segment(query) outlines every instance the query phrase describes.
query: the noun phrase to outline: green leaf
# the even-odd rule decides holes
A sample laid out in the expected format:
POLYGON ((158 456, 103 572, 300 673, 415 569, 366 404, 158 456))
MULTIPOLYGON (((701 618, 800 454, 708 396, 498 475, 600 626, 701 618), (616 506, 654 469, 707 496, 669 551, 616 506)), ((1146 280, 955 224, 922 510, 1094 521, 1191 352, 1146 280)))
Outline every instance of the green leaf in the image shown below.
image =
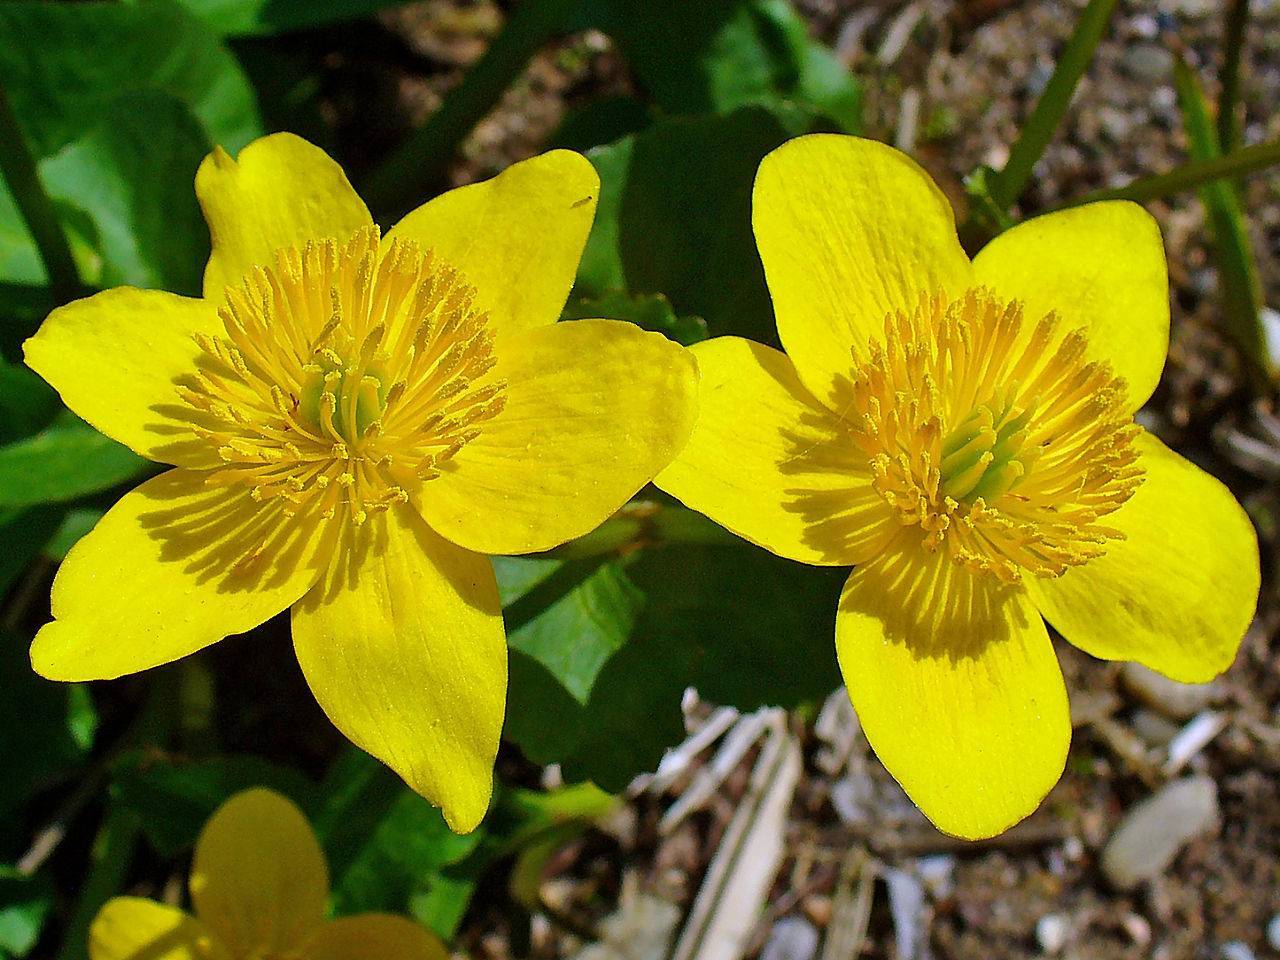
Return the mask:
POLYGON ((68 414, 36 436, 0 447, 0 507, 22 507, 66 501, 111 488, 142 475, 154 468, 151 463, 68 414))
POLYGON ((29 436, 49 424, 61 405, 55 391, 38 376, 26 367, 0 361, 0 445, 29 436))
POLYGON ((75 544, 92 530, 105 514, 104 509, 88 507, 67 510, 61 518, 58 526, 43 548, 43 555, 54 563, 60 563, 75 544))
POLYGON ((403 912, 413 897, 425 892, 427 885, 443 867, 458 862, 470 853, 481 840, 482 830, 459 837, 449 829, 438 808, 403 786, 399 795, 385 815, 368 833, 364 843, 340 875, 335 875, 333 894, 335 912, 341 915, 370 911, 403 912))
POLYGON ((511 681, 506 735, 537 763, 559 762, 569 780, 589 779, 609 790, 621 790, 636 774, 654 769, 664 750, 685 736, 680 704, 683 691, 691 685, 712 700, 750 711, 766 704, 788 707, 821 699, 840 683, 834 652, 834 613, 845 571, 812 568, 780 559, 739 541, 728 545, 673 543, 610 559, 606 557, 559 560, 547 558, 505 559, 497 562, 509 627, 511 681))
POLYGON ((38 676, 31 669, 27 654, 29 640, 6 633, 0 635, 0 689, 5 690, 0 702, 0 755, 5 757, 5 774, 0 789, 0 856, 17 855, 16 844, 25 843, 24 814, 34 794, 49 787, 71 774, 84 762, 93 740, 98 718, 83 686, 51 682, 38 676))
POLYGON ((99 284, 106 287, 124 285, 164 289, 198 297, 210 240, 193 188, 196 170, 210 148, 208 137, 186 103, 164 92, 146 91, 129 94, 104 106, 100 124, 40 164, 40 172, 49 194, 63 206, 80 212, 94 232, 93 244, 102 262, 99 284))
POLYGON ((457 862, 469 859, 487 829, 485 824, 467 837, 454 836, 445 826, 439 812, 405 788, 402 780, 373 758, 354 747, 343 752, 322 783, 314 821, 335 881, 335 901, 343 912, 379 909, 401 911, 411 907, 415 917, 446 939, 452 939, 484 867, 473 862, 474 875, 448 878, 441 872, 457 862))
POLYGON ((660 332, 680 344, 687 346, 707 338, 706 322, 697 316, 678 316, 665 296, 658 294, 633 296, 614 291, 595 297, 572 297, 562 313, 562 319, 572 320, 577 319, 602 318, 628 321, 648 330, 660 332))
POLYGON ((568 112, 556 132, 550 139, 548 146, 583 152, 640 131, 651 123, 650 109, 642 101, 630 96, 617 96, 589 102, 568 112))
POLYGON ((410 897, 408 911, 414 918, 447 942, 454 938, 479 884, 479 878, 463 874, 437 873, 424 879, 421 890, 410 897))
POLYGON ((54 898, 53 884, 46 876, 27 876, 10 867, 0 867, 0 956, 26 957, 35 946, 51 912, 54 898))
POLYGON ((209 141, 235 152, 262 132, 253 92, 236 61, 204 23, 170 0, 143 0, 137 3, 92 2, 68 4, 13 0, 0 5, 0 78, 37 157, 50 156, 98 126, 106 110, 124 94, 160 90, 186 103, 200 122, 209 141))
POLYGON ((615 799, 589 784, 571 786, 547 792, 505 788, 499 783, 492 808, 484 823, 480 841, 464 859, 448 866, 428 878, 420 891, 410 898, 410 913, 447 941, 453 939, 468 905, 480 882, 496 863, 555 837, 567 838, 603 815, 616 803, 615 799))
POLYGON ((178 0, 182 5, 206 22, 218 34, 228 36, 264 36, 322 26, 327 24, 366 17, 381 9, 405 4, 406 0, 279 0, 178 0))
POLYGON ((0 278, 14 284, 43 284, 47 278, 35 243, 18 209, 16 202, 3 177, 0 177, 0 278))
MULTIPOLYGON (((7 363, 21 363, 23 341, 37 330, 43 320, 56 304, 51 290, 42 283, 11 283, 0 279, 0 358, 7 363)), ((4 192, 0 183, 0 199, 4 192)), ((0 261, 4 257, 0 251, 0 261)))
POLYGON ((0 596, 7 592, 22 574, 30 562, 37 557, 58 529, 65 510, 57 506, 39 506, 29 509, 19 509, 0 507, 0 543, 4 543, 4 549, 0 556, 0 596))
POLYGON ((588 0, 571 26, 578 29, 593 27, 608 33, 618 44, 647 95, 665 112, 673 114, 728 113, 742 106, 793 101, 822 114, 846 132, 857 132, 860 121, 860 92, 856 81, 830 53, 809 39, 806 26, 785 0, 703 0, 694 4, 684 0, 588 0))
POLYGON ((793 118, 753 106, 724 117, 670 120, 588 154, 602 180, 597 216, 580 265, 576 292, 585 299, 623 291, 635 296, 664 294, 677 314, 703 317, 711 335, 737 334, 768 343, 777 339, 771 306, 751 226, 751 191, 756 169, 762 157, 798 131, 793 118))
POLYGON ((306 811, 314 806, 317 793, 315 784, 298 771, 252 755, 228 755, 195 762, 156 762, 152 755, 138 752, 124 756, 114 770, 113 794, 120 808, 137 814, 148 839, 160 856, 173 857, 191 848, 207 820, 219 806, 235 793, 253 787, 269 787, 288 797, 306 811))

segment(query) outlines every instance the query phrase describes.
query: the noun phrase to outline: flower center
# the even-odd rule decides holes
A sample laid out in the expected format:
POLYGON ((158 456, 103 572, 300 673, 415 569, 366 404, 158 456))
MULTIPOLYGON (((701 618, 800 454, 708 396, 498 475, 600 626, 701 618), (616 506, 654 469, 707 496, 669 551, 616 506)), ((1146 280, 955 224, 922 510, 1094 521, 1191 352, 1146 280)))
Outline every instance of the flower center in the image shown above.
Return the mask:
POLYGON ((290 514, 306 511, 328 520, 343 515, 359 526, 373 513, 409 499, 503 408, 505 383, 486 377, 495 362, 487 315, 473 307, 474 292, 454 269, 411 241, 398 240, 382 246, 377 229, 368 227, 343 244, 329 238, 276 252, 273 265, 255 268, 238 286, 229 287, 220 314, 226 336, 196 335, 202 353, 194 376, 177 389, 189 412, 194 431, 215 449, 219 464, 208 474, 209 483, 248 486, 255 501, 276 501, 290 514))
POLYGON ((1021 305, 997 301, 988 291, 977 289, 954 301, 926 296, 911 315, 900 313, 886 317, 883 341, 871 344, 863 357, 855 351, 849 418, 855 442, 869 459, 875 489, 894 509, 902 523, 922 528, 927 550, 946 549, 955 560, 976 571, 1015 583, 1024 571, 1050 578, 1103 553, 1106 541, 1124 536, 1099 521, 1127 501, 1143 478, 1132 441, 1140 431, 1127 411, 1124 382, 1104 363, 1084 361, 1086 338, 1079 330, 1060 335, 1058 319, 1052 313, 1030 328, 1024 328, 1021 305))

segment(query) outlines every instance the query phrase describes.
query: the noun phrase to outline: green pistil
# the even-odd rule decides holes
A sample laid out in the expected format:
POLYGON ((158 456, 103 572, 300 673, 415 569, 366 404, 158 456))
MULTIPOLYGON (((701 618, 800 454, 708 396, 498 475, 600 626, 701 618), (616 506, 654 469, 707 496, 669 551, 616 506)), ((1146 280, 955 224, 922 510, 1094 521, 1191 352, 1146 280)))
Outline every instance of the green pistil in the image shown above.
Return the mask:
POLYGON ((997 402, 979 405, 953 430, 942 440, 941 489, 944 495, 959 502, 971 503, 981 498, 989 502, 1013 488, 1026 474, 1034 458, 1034 451, 1027 447, 1028 427, 1034 408, 1015 411, 1011 405, 997 402))

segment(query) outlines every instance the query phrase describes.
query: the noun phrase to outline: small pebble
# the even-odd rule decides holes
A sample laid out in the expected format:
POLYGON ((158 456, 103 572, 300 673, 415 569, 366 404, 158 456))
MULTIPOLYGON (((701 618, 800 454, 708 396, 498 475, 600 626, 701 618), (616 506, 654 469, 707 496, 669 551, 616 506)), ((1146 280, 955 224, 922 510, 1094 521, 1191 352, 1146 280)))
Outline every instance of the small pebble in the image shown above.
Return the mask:
POLYGON ((954 890, 954 874, 957 862, 954 856, 941 854, 919 858, 916 862, 916 870, 931 896, 936 900, 946 899, 954 890))
POLYGON ((1280 913, 1271 918, 1266 927, 1266 938, 1269 945, 1276 951, 1280 951, 1280 913))
POLYGON ((774 925, 760 955, 761 960, 811 960, 817 953, 819 938, 818 930, 804 918, 789 916, 778 920, 774 925))
POLYGON ((1138 80, 1149 82, 1166 81, 1172 72, 1173 58, 1169 50, 1157 43, 1139 43, 1131 46, 1126 50, 1121 59, 1121 66, 1124 71, 1138 80))
POLYGON ((1207 707, 1219 696, 1219 687, 1214 684, 1183 684, 1169 679, 1142 665, 1130 662, 1123 665, 1121 677, 1125 687, 1138 701, 1173 720, 1186 720, 1207 707))
POLYGON ((1129 913, 1122 919, 1122 925, 1135 945, 1143 947, 1150 943, 1152 936, 1150 923, 1143 917, 1135 913, 1129 913))
POLYGON ((1084 858, 1086 851, 1084 842, 1080 837, 1073 834, 1069 836, 1064 840, 1062 849, 1063 855, 1068 862, 1075 863, 1079 862, 1084 858))
POLYGON ((1220 953, 1222 960, 1256 960, 1255 955, 1251 948, 1241 941, 1228 941, 1222 945, 1220 953))
POLYGON ((1101 859, 1102 870, 1117 889, 1127 890, 1163 872, 1188 841, 1216 829, 1219 813, 1216 784, 1211 778, 1198 776, 1171 782, 1152 796, 1132 807, 1125 815, 1104 848, 1101 859))
POLYGON ((1132 730, 1150 747, 1166 747, 1179 732, 1179 726, 1164 716, 1150 709, 1140 708, 1134 712, 1131 721, 1132 730))
POLYGON ((1067 918, 1060 914, 1046 914, 1037 921, 1036 928, 1036 938, 1042 950, 1049 955, 1056 955, 1062 952, 1066 945, 1068 936, 1068 923, 1067 918))
POLYGON ((1139 14, 1131 18, 1130 25, 1136 34, 1146 39, 1154 39, 1158 36, 1160 28, 1158 20, 1153 16, 1146 14, 1139 14))

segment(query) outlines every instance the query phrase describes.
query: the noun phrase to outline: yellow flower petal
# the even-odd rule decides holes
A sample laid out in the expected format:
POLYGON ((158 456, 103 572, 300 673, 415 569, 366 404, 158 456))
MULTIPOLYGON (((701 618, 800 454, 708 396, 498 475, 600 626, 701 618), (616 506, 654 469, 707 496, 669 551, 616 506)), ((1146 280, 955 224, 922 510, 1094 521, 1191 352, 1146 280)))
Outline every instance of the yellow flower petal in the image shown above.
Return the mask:
POLYGON ((295 804, 272 790, 259 788, 241 791, 226 801, 206 824, 197 842, 189 886, 196 913, 235 957, 283 955, 302 945, 323 923, 328 901, 328 873, 325 860, 310 825, 295 804))
POLYGON ((180 449, 192 434, 179 406, 178 384, 194 372, 200 351, 193 334, 215 333, 223 329, 214 309, 203 301, 161 292, 122 287, 106 291, 53 310, 35 335, 24 343, 25 362, 57 390, 68 407, 103 433, 151 459, 172 463, 183 459, 180 449))
POLYGON ((1043 622, 1023 591, 1000 586, 996 580, 970 574, 945 552, 925 553, 917 536, 903 534, 885 554, 851 574, 840 603, 835 634, 841 669, 867 738, 879 757, 922 811, 944 832, 969 839, 994 836, 1030 814, 1062 774, 1071 733, 1064 682, 1043 622))
POLYGON ((600 183, 593 166, 582 155, 566 150, 557 150, 515 164, 490 180, 452 190, 409 213, 388 235, 388 241, 400 237, 416 240, 462 272, 467 282, 476 288, 478 305, 490 313, 493 328, 502 334, 556 322, 568 296, 593 219, 600 183))
POLYGON ((89 938, 89 960, 231 960, 222 946, 214 940, 206 926, 179 909, 137 897, 118 897, 110 900, 101 908, 90 927, 89 938))
POLYGON ((375 517, 363 529, 361 541, 293 611, 293 635, 298 658, 315 697, 336 726, 356 744, 393 768, 411 787, 442 808, 449 826, 459 833, 471 831, 484 816, 490 798, 492 774, 505 709, 506 645, 494 573, 488 559, 441 540, 409 507, 401 507, 375 517))
POLYGON ((447 960, 449 953, 439 939, 421 926, 401 917, 382 914, 367 914, 338 919, 325 925, 307 946, 306 960, 409 960, 447 960))
POLYGON ((231 634, 246 631, 283 610, 304 594, 319 574, 309 552, 318 547, 310 533, 282 521, 278 507, 254 504, 247 489, 233 491, 206 486, 200 473, 178 469, 152 479, 125 495, 67 555, 53 583, 51 606, 55 620, 41 628, 30 649, 34 670, 47 678, 68 681, 114 678, 175 660, 231 634))
POLYGON ((1000 297, 1023 300, 1025 316, 1032 322, 1054 311, 1062 318, 1064 331, 1084 328, 1088 335, 1087 359, 1107 362, 1128 384, 1128 397, 1132 410, 1141 406, 1154 390, 1164 365, 1168 345, 1169 313, 1167 268, 1158 224, 1142 207, 1126 200, 1090 204, 1033 218, 1006 231, 985 247, 973 261, 977 282, 990 288, 1000 297))
POLYGON ((957 239, 952 206, 928 176, 910 157, 879 142, 844 136, 820 134, 796 138, 764 157, 756 178, 753 199, 753 226, 775 310, 779 335, 802 380, 820 401, 840 411, 834 393, 851 368, 850 349, 880 337, 887 313, 914 310, 924 293, 946 292, 951 298, 961 296, 971 283, 972 268, 957 239))
POLYGON ((358 230, 373 223, 367 209, 340 168, 323 150, 292 134, 278 133, 253 141, 233 160, 220 146, 203 161, 196 175, 195 190, 211 232, 212 252, 204 277, 204 295, 212 301, 219 302, 225 286, 239 282, 253 266, 267 264, 276 249, 303 244, 310 239, 333 238, 344 242, 358 230))
POLYGON ((872 488, 866 458, 849 442, 846 428, 803 388, 788 357, 776 350, 739 338, 717 338, 692 347, 701 375, 698 418, 692 435, 675 461, 656 478, 656 485, 735 533, 779 555, 810 564, 848 565, 863 562, 880 550, 901 527, 883 499, 872 488))
POLYGON ((424 486, 421 499, 423 514, 437 532, 466 548, 486 553, 524 553, 548 549, 594 529, 667 465, 689 437, 696 412, 697 366, 688 351, 661 336, 618 321, 586 320, 560 323, 504 338, 498 343, 494 377, 506 380, 506 407, 445 465, 445 473, 424 486))
POLYGON ((1029 581, 1031 595, 1045 617, 1073 644, 1101 659, 1135 660, 1178 681, 1204 683, 1230 666, 1256 608, 1260 577, 1257 538, 1251 521, 1223 484, 1177 455, 1148 433, 1137 439, 1146 478, 1131 499, 1103 522, 1122 531, 1126 539, 1107 542, 1105 555, 1071 569, 1058 579, 1029 581))

